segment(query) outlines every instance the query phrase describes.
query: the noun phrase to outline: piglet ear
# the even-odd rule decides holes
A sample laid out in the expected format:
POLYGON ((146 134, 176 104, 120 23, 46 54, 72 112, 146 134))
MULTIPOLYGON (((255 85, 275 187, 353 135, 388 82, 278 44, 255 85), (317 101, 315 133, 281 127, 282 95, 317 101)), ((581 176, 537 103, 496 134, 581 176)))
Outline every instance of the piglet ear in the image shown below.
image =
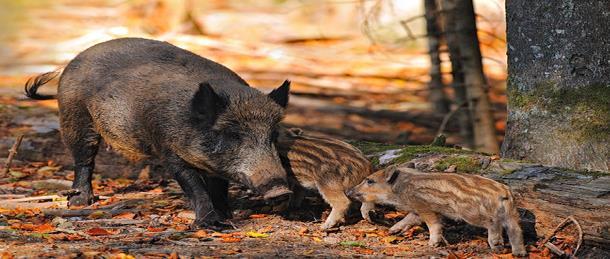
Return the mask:
POLYGON ((400 172, 396 166, 389 167, 391 168, 386 169, 386 182, 391 185, 393 185, 400 173, 400 172))
POLYGON ((226 100, 219 96, 208 82, 204 82, 199 84, 199 88, 193 97, 192 102, 192 108, 197 118, 204 119, 209 119, 214 121, 218 114, 224 110, 226 106, 226 100))
POLYGON ((279 105, 284 108, 287 106, 289 98, 289 94, 290 86, 291 82, 289 80, 285 80, 281 86, 276 89, 275 89, 268 94, 269 99, 270 98, 279 105))

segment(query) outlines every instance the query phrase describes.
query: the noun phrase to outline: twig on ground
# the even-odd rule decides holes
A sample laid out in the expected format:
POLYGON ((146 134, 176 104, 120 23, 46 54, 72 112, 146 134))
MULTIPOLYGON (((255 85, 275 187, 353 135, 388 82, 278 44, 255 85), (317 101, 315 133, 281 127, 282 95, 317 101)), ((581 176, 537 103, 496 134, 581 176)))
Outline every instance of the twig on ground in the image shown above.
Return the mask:
POLYGON ((17 151, 24 137, 24 135, 21 135, 17 137, 16 141, 13 145, 11 149, 9 150, 9 154, 7 159, 3 173, 0 178, 8 177, 7 176, 10 170, 11 164, 13 159, 17 153, 17 151))
MULTIPOLYGON (((571 222, 575 225, 579 233, 577 245, 573 252, 572 257, 576 255, 582 243, 583 237, 583 231, 581 226, 577 220, 572 216, 570 216, 567 218, 555 227, 553 231, 542 241, 538 248, 539 249, 541 249, 543 245, 544 246, 548 247, 549 249, 559 255, 563 255, 556 252, 549 246, 554 246, 557 250, 558 248, 548 241, 560 230, 571 222)), ((561 252, 565 254, 563 251, 559 250, 561 252)))

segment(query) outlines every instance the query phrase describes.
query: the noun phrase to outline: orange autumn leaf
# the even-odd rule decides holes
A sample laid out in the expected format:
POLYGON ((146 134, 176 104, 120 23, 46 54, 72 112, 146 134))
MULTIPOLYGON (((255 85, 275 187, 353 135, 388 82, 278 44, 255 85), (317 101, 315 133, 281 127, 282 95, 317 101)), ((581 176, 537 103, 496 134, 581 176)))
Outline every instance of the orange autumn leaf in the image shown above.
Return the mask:
POLYGON ((87 234, 91 236, 99 236, 110 235, 113 234, 105 229, 99 228, 97 226, 86 231, 87 234))
POLYGON ((362 254, 369 255, 373 255, 374 253, 375 252, 371 249, 358 247, 355 247, 354 249, 357 253, 362 254))
POLYGON ((192 237, 197 238, 204 238, 208 237, 208 233, 204 230, 199 230, 197 231, 191 235, 192 237))
POLYGON ((223 237, 221 240, 222 243, 236 243, 241 241, 241 238, 233 237, 223 237))
POLYGON ((148 226, 150 227, 147 227, 147 231, 152 232, 160 232, 165 230, 165 228, 161 227, 157 228, 153 227, 148 226))
POLYGON ((115 219, 134 219, 136 215, 135 213, 129 212, 126 212, 119 214, 113 217, 115 219))
POLYGON ((0 259, 13 259, 14 257, 11 253, 7 252, 2 252, 4 253, 0 254, 0 259))
POLYGON ((405 215, 404 213, 398 212, 393 212, 389 213, 386 213, 384 216, 385 219, 393 219, 401 217, 404 217, 405 215))
POLYGON ((54 228, 51 224, 48 223, 46 223, 35 227, 33 230, 38 233, 47 233, 51 232, 55 230, 55 226, 54 228))
POLYGON ((210 236, 214 237, 218 237, 223 238, 233 237, 233 234, 231 233, 225 233, 215 232, 210 236))
POLYGON ((492 258, 497 259, 513 259, 513 255, 510 253, 506 254, 492 254, 492 258))
POLYGON ((258 219, 267 217, 267 214, 253 214, 249 216, 249 218, 254 219, 258 219))

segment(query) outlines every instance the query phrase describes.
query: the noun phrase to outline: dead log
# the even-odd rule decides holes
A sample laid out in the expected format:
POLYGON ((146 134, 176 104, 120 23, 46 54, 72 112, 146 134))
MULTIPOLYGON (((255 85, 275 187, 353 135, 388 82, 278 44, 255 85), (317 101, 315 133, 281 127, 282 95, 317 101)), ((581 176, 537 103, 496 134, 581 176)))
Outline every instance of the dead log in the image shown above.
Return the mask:
MULTIPOLYGON (((427 149, 423 146, 407 146, 397 152, 398 156, 385 165, 407 161, 422 171, 443 171, 450 167, 455 168, 458 173, 476 173, 504 183, 511 187, 515 196, 518 206, 534 216, 530 223, 535 224, 534 235, 538 241, 542 240, 547 233, 551 233, 557 226, 568 217, 572 217, 580 223, 584 234, 582 247, 578 253, 578 257, 589 257, 610 256, 610 172, 599 172, 577 171, 512 160, 499 159, 495 160, 489 156, 457 149, 447 148, 434 148, 431 153, 414 154, 413 149, 427 149)), ((386 152, 372 154, 373 160, 378 159, 386 152)), ((378 153, 380 149, 371 149, 378 153)), ((362 151, 371 154, 366 149, 362 151)))

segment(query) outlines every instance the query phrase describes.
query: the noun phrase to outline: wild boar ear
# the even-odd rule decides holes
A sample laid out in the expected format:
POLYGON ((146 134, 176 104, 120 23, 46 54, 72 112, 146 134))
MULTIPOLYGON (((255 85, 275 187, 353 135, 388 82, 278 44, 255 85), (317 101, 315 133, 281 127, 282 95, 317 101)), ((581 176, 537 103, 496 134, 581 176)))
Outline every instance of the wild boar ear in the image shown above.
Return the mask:
POLYGON ((302 136, 303 132, 303 130, 299 128, 293 127, 294 128, 290 128, 287 130, 290 134, 290 136, 295 137, 302 136))
POLYGON ((391 166, 393 167, 389 168, 386 174, 386 182, 391 185, 393 185, 399 175, 400 171, 395 166, 391 166))
POLYGON ((279 105, 284 108, 287 106, 289 98, 289 94, 290 86, 291 82, 289 80, 285 80, 281 86, 276 89, 275 89, 268 94, 269 99, 270 98, 279 105))
POLYGON ((198 116, 209 117, 214 117, 223 110, 226 105, 226 100, 225 100, 215 92, 211 85, 207 82, 199 83, 199 89, 195 94, 192 101, 192 107, 198 116))

